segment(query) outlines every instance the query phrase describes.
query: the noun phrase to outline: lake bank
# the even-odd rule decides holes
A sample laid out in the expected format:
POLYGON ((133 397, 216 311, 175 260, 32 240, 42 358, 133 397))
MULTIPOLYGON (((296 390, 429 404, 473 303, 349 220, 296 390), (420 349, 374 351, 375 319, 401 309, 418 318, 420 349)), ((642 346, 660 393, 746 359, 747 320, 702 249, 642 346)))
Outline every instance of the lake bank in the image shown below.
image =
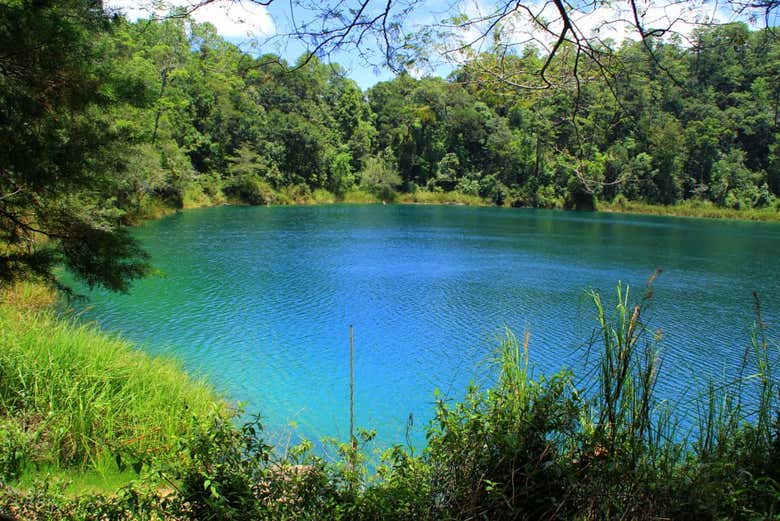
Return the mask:
POLYGON ((709 202, 697 201, 688 201, 673 205, 655 205, 626 200, 615 202, 599 202, 598 211, 651 215, 730 220, 743 220, 767 222, 780 222, 780 210, 776 207, 771 207, 760 209, 747 209, 741 210, 716 206, 709 202))
POLYGON ((174 443, 177 438, 189 435, 212 414, 224 408, 223 398, 207 383, 185 373, 178 361, 151 356, 125 340, 54 312, 55 295, 44 287, 28 284, 18 284, 0 293, 0 384, 0 450, 0 483, 31 482, 53 476, 75 478, 76 489, 86 480, 91 489, 103 490, 102 484, 125 484, 139 475, 131 469, 153 458, 168 462, 179 458, 174 443))
POLYGON ((740 383, 710 384, 710 395, 703 397, 699 428, 679 442, 675 408, 655 395, 654 384, 660 370, 654 347, 645 347, 644 304, 631 305, 626 288, 620 285, 612 298, 589 295, 606 345, 594 346, 592 368, 601 368, 586 387, 569 371, 535 377, 527 335, 521 340, 508 331, 496 344, 493 356, 494 377, 492 385, 470 385, 463 400, 454 402, 436 395, 436 418, 426 427, 428 446, 422 453, 402 444, 386 450, 376 466, 367 464, 371 431, 360 432, 354 444, 332 442, 333 453, 325 459, 312 452, 311 444, 289 445, 275 449, 264 442, 262 428, 255 422, 214 421, 178 440, 175 447, 187 457, 174 466, 150 458, 150 470, 129 483, 117 482, 115 491, 85 488, 66 494, 55 481, 38 481, 25 490, 0 483, 0 513, 22 521, 82 521, 160 519, 175 521, 218 519, 373 521, 395 520, 434 521, 471 518, 504 519, 532 518, 551 519, 755 519, 772 517, 780 505, 776 482, 778 475, 777 381, 768 351, 778 348, 755 328, 750 358, 760 369, 754 378, 759 409, 749 412, 739 406, 745 390, 740 383))
MULTIPOLYGON (((159 199, 149 198, 144 205, 139 206, 138 214, 129 216, 126 220, 129 225, 162 217, 178 211, 225 205, 302 206, 340 204, 404 204, 500 207, 511 207, 510 203, 500 206, 482 197, 454 192, 418 190, 412 193, 403 192, 396 194, 393 200, 383 200, 371 193, 360 189, 350 190, 339 196, 323 189, 309 190, 299 190, 294 187, 288 187, 277 191, 270 188, 249 201, 235 196, 228 197, 219 190, 208 193, 196 185, 187 191, 179 206, 172 206, 159 199)), ((597 201, 597 212, 619 213, 712 219, 780 222, 780 205, 757 209, 736 209, 717 206, 708 201, 688 200, 672 205, 657 205, 617 198, 612 201, 597 201)), ((570 211, 561 206, 538 208, 570 211)), ((519 208, 534 208, 529 206, 515 206, 519 208)))

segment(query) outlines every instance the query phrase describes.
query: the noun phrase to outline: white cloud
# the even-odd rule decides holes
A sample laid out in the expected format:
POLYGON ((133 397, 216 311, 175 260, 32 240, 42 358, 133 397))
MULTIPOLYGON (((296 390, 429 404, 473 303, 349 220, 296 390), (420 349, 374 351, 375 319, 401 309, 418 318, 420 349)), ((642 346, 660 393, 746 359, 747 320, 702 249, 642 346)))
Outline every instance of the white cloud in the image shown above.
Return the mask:
MULTIPOLYGON (((701 2, 683 2, 673 0, 665 3, 641 1, 637 3, 640 26, 645 33, 655 30, 662 30, 667 38, 671 35, 680 35, 684 41, 690 38, 694 30, 703 23, 712 23, 726 13, 719 13, 701 2)), ((641 38, 633 12, 627 3, 620 2, 602 6, 590 12, 584 13, 575 13, 572 20, 580 35, 586 38, 611 39, 618 44, 627 39, 637 41, 641 38)))
POLYGON ((266 7, 248 0, 215 0, 207 3, 203 1, 169 0, 164 2, 148 0, 137 1, 129 0, 107 0, 103 3, 108 9, 120 11, 132 20, 154 16, 164 16, 173 8, 177 7, 192 10, 191 18, 200 23, 208 22, 215 26, 220 35, 226 38, 259 37, 265 37, 273 35, 276 30, 274 22, 266 7))
MULTIPOLYGON (((637 0, 636 4, 641 28, 646 33, 657 30, 663 31, 663 38, 669 40, 675 36, 680 37, 683 45, 688 43, 695 29, 705 23, 719 23, 738 20, 749 21, 747 16, 727 10, 721 4, 700 0, 637 0)), ((502 43, 518 49, 528 45, 534 45, 549 52, 563 29, 563 20, 554 3, 549 0, 516 3, 517 8, 502 19, 500 26, 502 43)), ((590 7, 569 9, 568 15, 578 39, 593 42, 611 40, 616 46, 627 40, 640 41, 641 35, 629 3, 624 0, 616 0, 611 2, 601 2, 593 9, 591 2, 586 2, 590 7)), ((475 42, 478 51, 494 43, 489 30, 498 13, 489 0, 462 0, 459 10, 472 20, 453 35, 459 42, 475 42), (473 20, 483 20, 477 24, 473 20)), ((467 53, 454 53, 466 59, 467 53)))

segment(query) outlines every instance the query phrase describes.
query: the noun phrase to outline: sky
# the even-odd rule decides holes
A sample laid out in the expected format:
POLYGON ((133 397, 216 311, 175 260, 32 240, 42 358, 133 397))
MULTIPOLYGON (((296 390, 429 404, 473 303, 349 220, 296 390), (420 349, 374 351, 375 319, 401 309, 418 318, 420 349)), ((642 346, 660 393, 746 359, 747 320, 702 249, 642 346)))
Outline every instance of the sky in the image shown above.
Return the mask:
MULTIPOLYGON (((316 10, 329 5, 357 5, 356 0, 275 0, 267 7, 251 0, 216 0, 191 11, 195 21, 212 23, 223 37, 250 53, 275 53, 292 63, 307 49, 303 42, 284 36, 294 30, 320 30, 322 22, 316 10)), ((449 37, 436 40, 451 49, 476 39, 491 25, 490 15, 495 12, 495 0, 394 0, 395 13, 410 5, 413 9, 404 19, 402 27, 407 33, 434 27, 440 30, 448 30, 449 37), (452 31, 441 21, 461 13, 473 20, 486 19, 452 31)), ((684 45, 698 22, 744 20, 761 27, 763 19, 752 21, 743 13, 738 16, 724 8, 728 4, 701 0, 637 0, 644 27, 669 29, 681 37, 684 45)), ((636 40, 640 37, 633 24, 633 14, 626 0, 592 3, 586 0, 572 12, 571 17, 580 36, 587 38, 609 39, 617 44, 627 39, 636 40)), ((550 48, 555 39, 550 32, 542 31, 532 18, 546 21, 551 32, 561 29, 562 23, 551 0, 533 0, 524 4, 528 9, 504 21, 504 39, 519 48, 530 43, 541 49, 550 48)), ((331 54, 325 59, 339 64, 364 89, 394 76, 393 71, 381 66, 382 56, 370 35, 364 41, 360 51, 352 48, 331 54)), ((171 6, 190 8, 199 0, 105 0, 106 8, 119 10, 132 20, 164 15, 171 6)), ((445 76, 459 62, 465 59, 464 53, 452 52, 442 57, 430 47, 431 60, 427 64, 417 63, 407 65, 407 70, 415 76, 430 75, 445 76)), ((364 14, 373 17, 384 7, 385 1, 372 0, 364 14)), ((777 13, 770 24, 777 25, 777 13)), ((485 45, 491 44, 492 39, 485 39, 485 45)))
MULTIPOLYGON (((300 41, 280 36, 288 31, 291 26, 289 4, 277 1, 268 7, 255 3, 250 0, 218 0, 193 10, 191 16, 196 22, 213 24, 222 37, 249 53, 256 54, 272 53, 278 54, 289 62, 293 62, 306 51, 307 47, 300 41)), ((394 73, 388 69, 364 62, 354 53, 340 52, 326 58, 342 66, 349 77, 353 79, 364 89, 368 88, 378 82, 392 79, 394 73)), ((106 9, 123 13, 130 20, 164 16, 171 6, 189 8, 197 2, 188 0, 170 0, 163 4, 159 1, 145 0, 103 0, 106 9)), ((296 23, 306 18, 306 13, 296 13, 296 23)))

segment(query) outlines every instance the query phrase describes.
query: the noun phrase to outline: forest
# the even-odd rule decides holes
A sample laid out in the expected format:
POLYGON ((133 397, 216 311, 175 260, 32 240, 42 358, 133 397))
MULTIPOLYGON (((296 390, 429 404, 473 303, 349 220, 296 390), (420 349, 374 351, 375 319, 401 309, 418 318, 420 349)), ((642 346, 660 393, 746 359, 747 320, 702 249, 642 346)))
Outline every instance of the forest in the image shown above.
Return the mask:
MULTIPOLYGON (((113 129, 132 148, 118 203, 129 208, 142 206, 146 197, 158 197, 178 206, 201 191, 210 196, 221 190, 254 204, 286 202, 273 194, 283 192, 295 197, 323 188, 339 198, 357 186, 391 199, 393 192, 452 191, 483 197, 498 205, 556 208, 587 207, 589 199, 612 201, 615 197, 666 205, 695 198, 731 208, 771 207, 780 188, 780 144, 778 120, 780 97, 780 45, 773 31, 752 31, 742 23, 700 29, 691 47, 677 42, 652 41, 652 55, 640 42, 626 42, 617 50, 611 70, 602 75, 595 63, 580 65, 583 82, 570 88, 527 92, 496 80, 487 72, 498 57, 487 53, 445 78, 416 79, 405 73, 362 92, 339 67, 305 56, 289 66, 273 55, 252 57, 219 37, 211 26, 186 25, 182 20, 130 23, 118 18, 107 37, 104 60, 114 69, 106 86, 116 99, 111 115, 113 129)), ((501 66, 536 71, 545 56, 529 47, 501 66)), ((563 74, 573 60, 563 52, 551 74, 563 74)))

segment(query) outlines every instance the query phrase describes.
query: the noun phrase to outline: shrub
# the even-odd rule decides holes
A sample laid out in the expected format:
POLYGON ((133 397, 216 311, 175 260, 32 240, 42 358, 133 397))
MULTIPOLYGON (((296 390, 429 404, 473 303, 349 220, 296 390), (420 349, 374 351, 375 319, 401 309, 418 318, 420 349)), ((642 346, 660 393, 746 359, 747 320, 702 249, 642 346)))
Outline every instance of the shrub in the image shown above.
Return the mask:
POLYGON ((402 180, 397 171, 386 157, 370 157, 365 160, 363 170, 361 173, 361 185, 367 190, 383 201, 393 201, 397 193, 396 190, 401 185, 402 180))
POLYGON ((19 478, 29 457, 29 452, 32 445, 30 437, 20 427, 16 422, 10 421, 0 421, 0 482, 11 481, 15 480, 19 478))
POLYGON ((246 175, 232 178, 226 184, 223 190, 227 196, 236 198, 243 202, 252 205, 260 205, 273 204, 277 202, 277 197, 274 191, 269 184, 255 175, 246 175))
POLYGON ((528 335, 522 346, 510 331, 496 353, 499 370, 496 385, 485 392, 471 385, 463 402, 451 406, 439 399, 435 419, 428 437, 432 493, 441 516, 450 519, 540 519, 553 517, 566 497, 568 485, 565 458, 559 457, 565 448, 561 441, 572 436, 578 413, 577 397, 572 393, 570 375, 565 372, 548 379, 532 380, 528 357, 528 335))

